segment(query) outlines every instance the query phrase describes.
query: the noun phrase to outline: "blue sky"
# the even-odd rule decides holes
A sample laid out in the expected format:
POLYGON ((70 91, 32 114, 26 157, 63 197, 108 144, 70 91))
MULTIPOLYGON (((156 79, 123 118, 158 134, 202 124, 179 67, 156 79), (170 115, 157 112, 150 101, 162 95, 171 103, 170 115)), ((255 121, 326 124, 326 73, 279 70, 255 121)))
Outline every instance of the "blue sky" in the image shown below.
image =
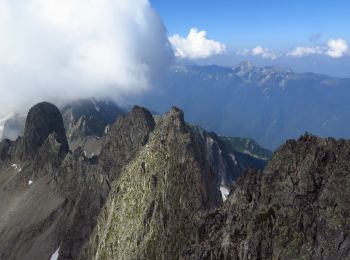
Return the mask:
MULTIPOLYGON (((350 0, 338 0, 334 1, 324 0, 269 0, 265 1, 257 0, 245 1, 223 0, 186 0, 169 1, 159 0, 151 0, 152 7, 161 15, 170 36, 176 34, 186 38, 191 28, 196 28, 207 31, 207 37, 226 45, 227 50, 225 55, 226 59, 222 57, 214 59, 210 57, 209 62, 214 60, 220 63, 229 63, 228 59, 233 61, 250 57, 233 57, 236 50, 261 46, 275 52, 287 52, 299 46, 323 49, 323 53, 327 53, 327 45, 330 39, 341 39, 350 43, 350 0)), ((329 74, 335 74, 339 76, 350 76, 349 55, 335 59, 326 55, 311 55, 315 59, 306 58, 302 56, 296 62, 295 58, 278 58, 274 61, 252 57, 259 63, 275 63, 279 61, 287 66, 290 59, 290 66, 297 70, 307 66, 307 63, 320 63, 319 72, 327 72, 327 61, 333 65, 329 67, 329 74), (347 69, 337 69, 342 65, 346 65, 347 69)), ((317 71, 318 66, 314 66, 317 71)))

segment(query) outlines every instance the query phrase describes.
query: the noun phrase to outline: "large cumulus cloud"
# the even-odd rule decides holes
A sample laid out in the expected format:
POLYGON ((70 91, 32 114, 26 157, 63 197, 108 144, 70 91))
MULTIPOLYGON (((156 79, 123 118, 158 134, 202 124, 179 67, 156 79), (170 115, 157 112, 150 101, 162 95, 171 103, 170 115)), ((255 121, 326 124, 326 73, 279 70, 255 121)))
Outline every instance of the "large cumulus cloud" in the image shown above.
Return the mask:
POLYGON ((139 94, 148 89, 159 72, 173 55, 166 34, 165 28, 159 17, 151 7, 148 0, 21 0, 17 1, 9 0, 0 0, 0 117, 12 111, 25 108, 37 101, 46 100, 57 102, 65 100, 87 97, 102 97, 107 96, 119 99, 129 95, 139 94))
POLYGON ((208 39, 206 31, 200 31, 196 28, 192 28, 188 34, 187 39, 177 34, 174 35, 168 38, 172 45, 176 56, 180 58, 191 59, 204 59, 216 55, 224 54, 227 48, 226 45, 214 40, 208 39))

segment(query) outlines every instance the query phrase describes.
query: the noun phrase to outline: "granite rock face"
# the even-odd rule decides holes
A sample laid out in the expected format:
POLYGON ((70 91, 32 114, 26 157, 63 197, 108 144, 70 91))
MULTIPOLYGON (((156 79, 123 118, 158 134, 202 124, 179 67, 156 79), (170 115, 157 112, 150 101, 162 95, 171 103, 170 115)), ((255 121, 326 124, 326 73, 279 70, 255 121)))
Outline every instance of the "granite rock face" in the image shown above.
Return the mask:
POLYGON ((297 141, 289 141, 279 149, 265 170, 263 174, 251 170, 239 178, 223 208, 214 211, 205 217, 198 231, 198 241, 187 249, 183 255, 183 259, 350 259, 350 239, 349 235, 350 185, 350 141, 317 138, 307 134, 297 141))

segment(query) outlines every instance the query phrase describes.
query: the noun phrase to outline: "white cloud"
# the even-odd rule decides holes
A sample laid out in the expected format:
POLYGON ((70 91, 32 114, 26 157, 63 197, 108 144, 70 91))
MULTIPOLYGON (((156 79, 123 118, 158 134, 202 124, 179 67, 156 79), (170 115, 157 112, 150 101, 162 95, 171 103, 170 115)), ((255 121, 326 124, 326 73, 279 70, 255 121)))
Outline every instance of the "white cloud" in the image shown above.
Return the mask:
POLYGON ((348 44, 346 40, 340 39, 330 39, 327 44, 327 46, 298 46, 290 50, 291 51, 277 53, 270 49, 262 47, 263 46, 258 46, 252 49, 246 49, 248 48, 240 49, 236 50, 236 55, 243 56, 251 55, 254 56, 259 56, 263 58, 270 59, 274 60, 281 56, 294 57, 298 58, 307 56, 312 55, 326 55, 333 58, 340 58, 350 54, 348 44))
POLYGON ((346 41, 342 39, 330 39, 328 42, 328 48, 329 48, 326 54, 331 57, 336 58, 340 58, 346 55, 348 50, 348 45, 346 41))
POLYGON ((263 48, 262 46, 258 46, 254 48, 253 48, 251 52, 253 56, 261 56, 263 58, 267 59, 271 59, 273 60, 277 58, 279 56, 271 50, 267 48, 263 48))
POLYGON ((346 41, 342 39, 330 39, 328 42, 327 46, 317 46, 311 47, 299 46, 290 51, 286 53, 286 56, 297 57, 303 57, 305 56, 317 54, 322 55, 327 55, 333 58, 339 58, 343 57, 348 54, 348 45, 346 41))
POLYGON ((319 47, 307 47, 299 46, 290 51, 286 54, 287 56, 296 57, 303 57, 309 55, 318 54, 322 54, 325 52, 319 47))
POLYGON ((243 48, 245 49, 239 49, 236 51, 236 55, 243 56, 251 55, 250 54, 250 50, 247 48, 243 48))
POLYGON ((226 46, 220 42, 208 39, 205 31, 200 31, 195 28, 191 28, 190 32, 186 38, 180 36, 180 35, 176 34, 168 38, 173 47, 176 56, 181 58, 198 59, 207 58, 211 56, 223 54, 226 52, 226 46))
POLYGON ((0 0, 0 101, 1 107, 0 116, 16 110, 19 106, 26 109, 35 102, 46 100, 56 102, 68 99, 82 98, 91 96, 100 97, 108 96, 116 99, 120 99, 126 96, 141 93, 149 88, 154 78, 173 55, 172 50, 167 38, 165 28, 159 17, 151 7, 148 0, 31 0, 22 1, 0 0))

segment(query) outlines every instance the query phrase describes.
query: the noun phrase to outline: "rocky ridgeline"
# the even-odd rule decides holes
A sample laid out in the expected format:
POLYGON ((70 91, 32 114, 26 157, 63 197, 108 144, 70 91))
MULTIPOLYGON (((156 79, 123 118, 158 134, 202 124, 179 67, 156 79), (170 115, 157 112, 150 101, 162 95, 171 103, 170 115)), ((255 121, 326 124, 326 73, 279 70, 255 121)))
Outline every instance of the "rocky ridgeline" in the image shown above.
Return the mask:
POLYGON ((224 204, 219 189, 223 184, 227 189, 247 166, 247 157, 242 165, 239 157, 214 134, 186 124, 181 110, 174 108, 157 120, 144 108, 136 107, 126 116, 122 116, 110 127, 99 156, 86 156, 81 148, 69 152, 61 114, 55 106, 47 103, 40 103, 31 109, 27 119, 24 136, 13 142, 5 140, 0 143, 0 237, 0 259, 49 259, 58 249, 59 259, 345 259, 350 257, 349 220, 350 180, 349 176, 350 142, 342 140, 322 139, 307 135, 296 141, 289 141, 279 149, 263 173, 251 169, 241 176, 231 190, 231 194, 224 204))
POLYGON ((349 235, 350 227, 350 142, 345 140, 323 139, 306 134, 297 141, 289 141, 278 150, 262 174, 252 169, 239 178, 223 208, 216 210, 205 217, 198 231, 198 241, 189 248, 183 255, 183 259, 350 259, 350 239, 349 235))

